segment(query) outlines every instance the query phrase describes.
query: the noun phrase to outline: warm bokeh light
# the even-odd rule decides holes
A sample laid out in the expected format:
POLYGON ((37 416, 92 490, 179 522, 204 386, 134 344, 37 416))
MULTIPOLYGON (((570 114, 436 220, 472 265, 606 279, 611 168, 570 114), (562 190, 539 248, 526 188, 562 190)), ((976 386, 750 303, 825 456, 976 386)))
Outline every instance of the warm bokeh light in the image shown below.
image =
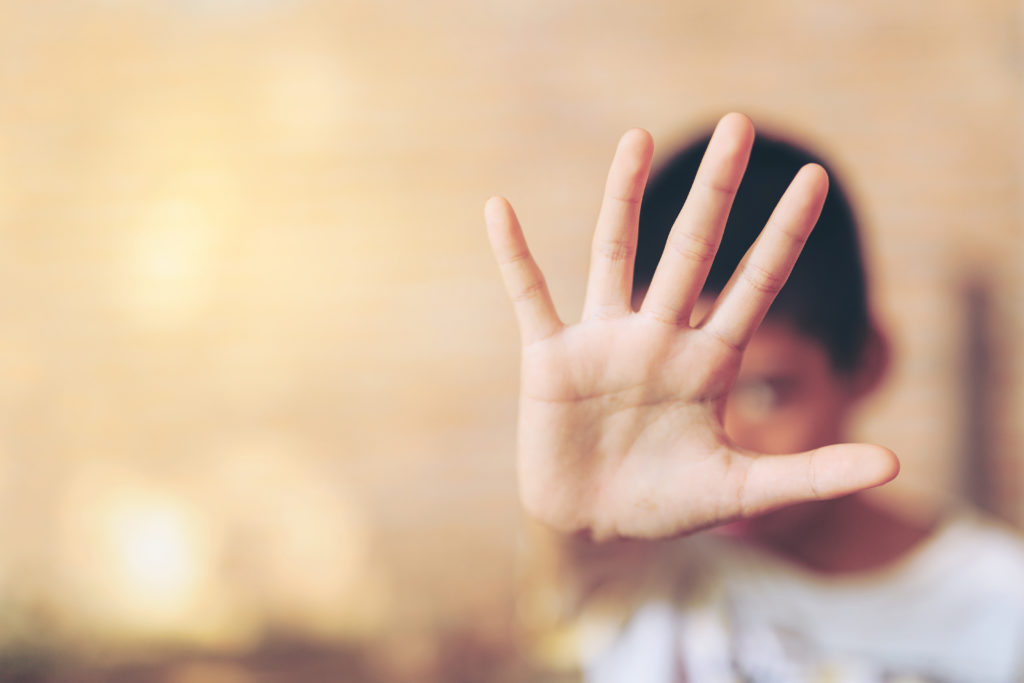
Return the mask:
POLYGON ((198 485, 211 515, 223 529, 222 560, 226 569, 245 577, 243 584, 226 582, 220 590, 233 597, 234 609, 243 610, 255 623, 266 622, 304 634, 323 638, 374 636, 388 624, 388 568, 372 566, 368 530, 338 469, 324 464, 324 459, 295 437, 263 431, 218 444, 207 456, 207 477, 198 485))
POLYGON ((189 602, 190 595, 195 592, 200 575, 195 523, 189 523, 186 512, 165 501, 151 501, 120 504, 109 512, 108 523, 115 551, 110 564, 113 570, 113 577, 127 590, 121 591, 127 607, 138 608, 142 617, 151 615, 158 620, 172 615, 189 602))
POLYGON ((119 467, 83 467, 71 484, 62 512, 59 558, 69 597, 81 606, 89 627, 107 637, 151 638, 158 635, 191 638, 205 636, 206 605, 215 568, 215 541, 210 526, 189 502, 155 483, 142 481, 119 467))
POLYGON ((212 260, 219 230, 201 206, 187 200, 164 200, 156 203, 148 209, 145 223, 128 233, 124 256, 126 271, 118 289, 123 295, 132 315, 141 325, 149 327, 174 327, 186 323, 197 315, 210 296, 212 260))

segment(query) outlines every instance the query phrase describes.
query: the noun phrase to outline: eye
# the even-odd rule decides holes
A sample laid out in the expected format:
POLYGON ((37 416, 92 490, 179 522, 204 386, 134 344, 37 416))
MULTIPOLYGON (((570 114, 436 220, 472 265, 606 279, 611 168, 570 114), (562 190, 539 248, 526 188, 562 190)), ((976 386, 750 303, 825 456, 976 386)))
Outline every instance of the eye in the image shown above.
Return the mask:
POLYGON ((730 394, 730 400, 735 410, 747 420, 756 421, 762 421, 768 419, 773 413, 781 408, 791 393, 791 382, 781 378, 755 378, 738 381, 730 394))

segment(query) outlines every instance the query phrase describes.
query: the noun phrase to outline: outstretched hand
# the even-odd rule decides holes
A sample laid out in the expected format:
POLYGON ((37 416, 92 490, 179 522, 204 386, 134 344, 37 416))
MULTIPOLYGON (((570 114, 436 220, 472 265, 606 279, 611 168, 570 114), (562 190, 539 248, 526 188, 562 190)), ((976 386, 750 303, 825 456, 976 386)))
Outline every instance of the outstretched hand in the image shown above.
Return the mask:
POLYGON ((742 353, 788 275, 821 210, 829 183, 823 168, 810 164, 798 172, 757 240, 707 314, 694 325, 690 318, 716 251, 753 142, 753 128, 746 116, 731 114, 720 120, 639 312, 631 309, 632 274, 640 206, 652 156, 652 140, 646 131, 630 130, 621 139, 610 169, 592 246, 592 260, 582 321, 569 327, 559 319, 541 272, 531 257, 512 207, 500 197, 489 200, 485 210, 489 236, 523 336, 519 427, 518 464, 521 498, 529 514, 562 531, 588 531, 597 539, 620 537, 663 538, 762 513, 797 502, 835 497, 889 481, 899 469, 894 455, 882 447, 860 444, 833 445, 798 454, 765 455, 740 449, 727 438, 722 423, 725 399, 738 373, 742 353))

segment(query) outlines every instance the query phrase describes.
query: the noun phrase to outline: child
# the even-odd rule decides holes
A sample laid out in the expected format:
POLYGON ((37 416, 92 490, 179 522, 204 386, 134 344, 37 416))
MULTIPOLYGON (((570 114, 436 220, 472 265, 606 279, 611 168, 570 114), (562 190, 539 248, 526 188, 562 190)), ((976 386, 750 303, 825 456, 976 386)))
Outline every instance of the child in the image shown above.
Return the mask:
POLYGON ((866 501, 857 492, 889 481, 899 470, 895 456, 884 448, 863 444, 840 444, 850 412, 882 379, 887 361, 885 340, 870 316, 853 210, 814 157, 787 143, 754 141, 751 123, 739 114, 722 118, 711 139, 681 152, 644 190, 653 149, 643 130, 626 133, 613 160, 593 243, 591 268, 582 322, 568 327, 560 321, 509 205, 495 198, 486 207, 489 234, 520 324, 523 341, 518 463, 521 495, 526 511, 549 527, 548 544, 555 552, 551 573, 563 584, 553 603, 603 635, 583 638, 580 655, 589 681, 701 681, 915 680, 1010 681, 1024 679, 1024 545, 1009 532, 963 513, 922 528, 866 501), (720 524, 724 533, 693 534, 720 524))

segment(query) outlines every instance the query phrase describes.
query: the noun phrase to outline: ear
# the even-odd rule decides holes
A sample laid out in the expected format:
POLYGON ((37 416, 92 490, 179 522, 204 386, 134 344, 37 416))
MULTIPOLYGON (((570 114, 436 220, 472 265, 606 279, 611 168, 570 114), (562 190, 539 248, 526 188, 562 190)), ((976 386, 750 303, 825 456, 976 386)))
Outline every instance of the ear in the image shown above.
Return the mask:
POLYGON ((853 394, 856 399, 862 398, 872 393, 879 388, 888 375, 891 362, 891 347, 887 336, 881 332, 877 324, 872 322, 864 348, 862 357, 858 368, 851 374, 853 394))

